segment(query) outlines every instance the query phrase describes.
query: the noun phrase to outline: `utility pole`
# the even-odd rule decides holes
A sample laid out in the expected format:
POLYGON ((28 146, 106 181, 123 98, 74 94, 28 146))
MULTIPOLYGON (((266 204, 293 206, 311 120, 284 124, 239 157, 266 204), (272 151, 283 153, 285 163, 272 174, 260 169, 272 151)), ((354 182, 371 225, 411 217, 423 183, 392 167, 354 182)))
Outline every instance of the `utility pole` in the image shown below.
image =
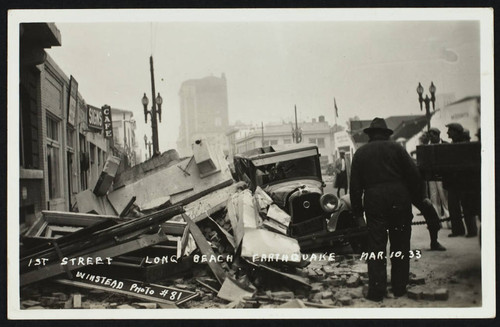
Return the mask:
POLYGON ((151 54, 150 59, 151 82, 152 92, 152 106, 151 111, 147 110, 147 106, 149 102, 145 92, 142 99, 142 103, 144 107, 145 120, 147 124, 147 115, 150 114, 151 118, 152 133, 153 151, 153 156, 160 155, 159 146, 158 135, 157 118, 161 123, 161 105, 163 100, 158 92, 158 97, 155 97, 154 67, 153 64, 153 57, 151 54), (158 104, 158 109, 156 108, 158 104))
POLYGON ((298 126, 297 118, 297 114, 296 105, 295 106, 295 130, 292 126, 292 136, 295 143, 300 143, 302 140, 302 133, 298 126))
POLYGON ((262 141, 262 147, 264 147, 264 129, 263 122, 261 122, 261 126, 262 138, 261 143, 262 141))
POLYGON ((152 125, 153 151, 153 155, 157 155, 159 153, 158 134, 157 125, 156 106, 155 89, 154 74, 153 57, 151 54, 150 59, 151 83, 152 87, 152 125))

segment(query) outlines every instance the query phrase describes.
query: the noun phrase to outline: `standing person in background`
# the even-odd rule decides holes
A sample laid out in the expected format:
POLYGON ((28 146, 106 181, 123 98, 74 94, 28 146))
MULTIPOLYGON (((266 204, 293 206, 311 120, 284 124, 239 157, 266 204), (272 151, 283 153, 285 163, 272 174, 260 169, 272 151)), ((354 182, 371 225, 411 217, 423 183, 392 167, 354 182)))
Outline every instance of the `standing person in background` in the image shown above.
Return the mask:
MULTIPOLYGON (((449 217, 448 202, 448 196, 447 192, 443 187, 442 179, 436 180, 428 181, 428 194, 431 201, 440 219, 444 219, 449 217)), ((431 128, 428 133, 431 144, 440 144, 447 143, 440 138, 440 130, 436 128, 431 128)))
MULTIPOLYGON (((443 185, 448 191, 448 200, 450 216, 452 228, 452 233, 447 236, 451 237, 464 236, 466 231, 462 219, 462 209, 465 223, 467 230, 467 237, 472 237, 477 236, 477 226, 475 220, 475 212, 476 210, 471 198, 477 196, 477 193, 481 190, 476 190, 476 186, 471 189, 472 182, 474 178, 470 176, 459 173, 455 173, 447 178, 447 182, 443 185)), ((469 142, 470 138, 468 130, 464 130, 463 125, 456 123, 451 123, 445 126, 448 127, 448 135, 452 142, 452 143, 469 142)))
MULTIPOLYGON (((409 277, 409 258, 412 212, 412 199, 422 199, 421 179, 416 165, 404 148, 389 139, 393 131, 387 128, 385 120, 376 117, 364 131, 369 136, 369 142, 358 149, 354 155, 351 168, 350 198, 355 219, 362 217, 365 211, 368 230, 368 254, 386 253, 387 241, 390 240, 390 251, 394 253, 399 252, 404 255, 391 257, 391 281, 393 294, 397 297, 405 295, 409 277)), ((386 293, 387 275, 386 267, 387 263, 385 254, 383 257, 377 255, 375 259, 368 259, 369 288, 367 298, 373 301, 381 301, 386 293)))
MULTIPOLYGON (((436 210, 429 196, 432 188, 430 185, 435 181, 422 181, 422 197, 414 199, 413 204, 420 212, 423 216, 425 220, 429 233, 431 242, 430 243, 430 251, 444 251, 447 249, 438 242, 438 232, 441 228, 440 219, 436 210)), ((426 145, 430 142, 432 143, 435 139, 432 133, 438 129, 432 128, 427 132, 423 132, 419 139, 420 145, 426 145)))
POLYGON ((337 197, 341 198, 340 197, 340 190, 344 188, 344 195, 347 194, 347 176, 346 165, 345 154, 344 150, 339 152, 340 157, 337 159, 336 164, 335 170, 336 174, 336 178, 334 187, 337 188, 337 197))

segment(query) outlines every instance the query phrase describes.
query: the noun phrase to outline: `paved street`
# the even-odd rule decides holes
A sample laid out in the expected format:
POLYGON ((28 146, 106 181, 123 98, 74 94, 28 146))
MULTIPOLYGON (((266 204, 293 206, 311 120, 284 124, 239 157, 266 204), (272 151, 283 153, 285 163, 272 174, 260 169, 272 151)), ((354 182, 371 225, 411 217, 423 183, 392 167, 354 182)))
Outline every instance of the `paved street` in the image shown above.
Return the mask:
MULTIPOLYGON (((447 288, 449 292, 449 301, 440 301, 416 300, 405 297, 396 299, 392 298, 385 299, 382 303, 376 303, 361 299, 355 300, 352 306, 368 307, 472 307, 481 305, 481 250, 477 236, 473 238, 458 237, 452 238, 447 237, 451 230, 446 227, 446 223, 443 223, 443 227, 439 232, 438 240, 448 251, 429 251, 430 243, 429 234, 425 225, 412 225, 411 249, 422 249, 422 257, 418 260, 412 260, 410 264, 410 271, 417 276, 425 278, 425 284, 418 287, 425 289, 447 288)), ((423 216, 419 215, 418 210, 414 209, 414 215, 413 222, 424 221, 423 216)), ((336 194, 336 190, 327 182, 326 191, 336 194)), ((390 279, 390 264, 388 264, 388 275, 390 279)))

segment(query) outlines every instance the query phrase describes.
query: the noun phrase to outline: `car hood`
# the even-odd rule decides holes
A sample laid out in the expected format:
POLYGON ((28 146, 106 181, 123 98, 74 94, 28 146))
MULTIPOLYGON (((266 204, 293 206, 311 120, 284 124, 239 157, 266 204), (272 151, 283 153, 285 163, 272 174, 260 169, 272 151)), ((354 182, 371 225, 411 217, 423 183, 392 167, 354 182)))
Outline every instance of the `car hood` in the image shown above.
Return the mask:
POLYGON ((288 181, 266 186, 264 189, 271 197, 276 204, 281 207, 285 207, 288 197, 299 188, 310 193, 317 193, 322 194, 322 182, 315 180, 306 180, 302 179, 300 180, 288 181))

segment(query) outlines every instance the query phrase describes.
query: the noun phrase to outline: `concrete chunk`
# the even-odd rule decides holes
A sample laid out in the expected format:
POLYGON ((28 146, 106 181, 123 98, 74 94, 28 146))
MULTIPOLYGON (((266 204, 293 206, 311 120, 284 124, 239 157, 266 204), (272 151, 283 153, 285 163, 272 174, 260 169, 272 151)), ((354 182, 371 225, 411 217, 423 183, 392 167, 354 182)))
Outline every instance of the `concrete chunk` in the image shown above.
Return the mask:
POLYGON ((423 290, 422 289, 417 287, 414 287, 407 290, 407 292, 408 298, 416 300, 420 300, 421 299, 423 294, 423 290))
POLYGON ((448 290, 445 288, 439 288, 441 289, 437 289, 434 293, 435 300, 445 301, 448 300, 449 296, 448 290))
POLYGON ((348 287, 352 287, 353 288, 359 286, 360 282, 360 278, 359 275, 352 275, 347 279, 346 283, 348 287))
POLYGON ((352 303, 352 298, 349 296, 342 296, 337 299, 342 305, 351 305, 352 303))
POLYGON ((73 297, 73 308, 81 308, 82 306, 82 298, 81 294, 74 294, 73 297))
POLYGON ((332 298, 331 297, 333 296, 333 292, 328 290, 326 291, 321 292, 321 295, 322 299, 332 298))
POLYGON ((227 277, 221 287, 217 295, 220 298, 229 301, 229 302, 240 301, 245 297, 252 297, 254 292, 248 289, 243 288, 243 286, 238 283, 230 277, 227 277))
POLYGON ((409 280, 409 284, 417 285, 421 285, 425 284, 425 277, 416 275, 411 275, 409 280))
POLYGON ((29 300, 24 300, 26 301, 22 301, 21 304, 22 305, 26 307, 30 307, 40 305, 40 302, 39 301, 29 300))
POLYGON ((157 307, 157 303, 153 303, 148 302, 144 303, 133 303, 133 305, 136 305, 141 308, 152 309, 156 309, 157 307))
POLYGON ((429 289, 424 289, 422 293, 422 299, 424 300, 428 300, 433 301, 435 297, 434 296, 434 291, 429 289))
POLYGON ((117 309, 134 309, 136 308, 132 306, 127 304, 123 304, 118 306, 117 305, 117 309))
POLYGON ((306 308, 306 306, 303 301, 302 301, 298 299, 294 299, 292 300, 287 302, 277 307, 282 308, 306 308))

